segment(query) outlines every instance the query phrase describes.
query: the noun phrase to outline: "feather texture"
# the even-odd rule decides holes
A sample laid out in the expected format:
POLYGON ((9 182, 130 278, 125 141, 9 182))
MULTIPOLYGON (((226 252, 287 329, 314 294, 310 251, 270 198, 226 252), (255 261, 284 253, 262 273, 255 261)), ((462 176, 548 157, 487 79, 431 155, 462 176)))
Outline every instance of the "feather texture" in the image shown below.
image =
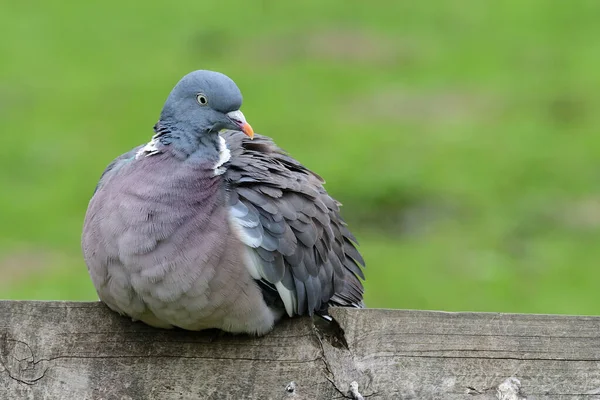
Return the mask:
POLYGON ((229 207, 231 219, 240 238, 255 255, 252 268, 267 285, 260 286, 263 291, 277 291, 285 306, 288 315, 312 314, 325 309, 329 305, 362 307, 363 288, 360 279, 364 279, 363 269, 365 262, 356 247, 356 240, 349 231, 339 213, 339 203, 329 196, 323 187, 323 179, 303 166, 279 148, 267 137, 256 135, 252 141, 236 131, 221 132, 231 155, 223 175, 229 194, 229 207))

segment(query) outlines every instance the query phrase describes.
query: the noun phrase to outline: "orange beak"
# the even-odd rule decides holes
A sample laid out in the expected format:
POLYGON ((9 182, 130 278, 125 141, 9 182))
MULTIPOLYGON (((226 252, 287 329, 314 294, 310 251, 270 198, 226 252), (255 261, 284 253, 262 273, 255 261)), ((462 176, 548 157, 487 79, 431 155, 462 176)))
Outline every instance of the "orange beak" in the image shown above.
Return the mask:
POLYGON ((251 139, 253 139, 254 133, 253 129, 246 121, 244 114, 240 110, 236 110, 226 114, 234 123, 238 125, 239 129, 251 139))
POLYGON ((241 128, 242 132, 246 134, 250 139, 253 139, 254 133, 253 129, 249 123, 245 122, 241 125, 241 128))

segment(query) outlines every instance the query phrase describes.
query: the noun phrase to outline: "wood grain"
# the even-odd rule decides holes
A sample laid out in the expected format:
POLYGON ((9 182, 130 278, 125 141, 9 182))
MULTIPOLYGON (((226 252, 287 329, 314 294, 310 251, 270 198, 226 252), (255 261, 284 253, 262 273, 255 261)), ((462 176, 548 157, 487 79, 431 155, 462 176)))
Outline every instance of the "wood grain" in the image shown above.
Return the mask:
POLYGON ((464 313, 369 309, 332 309, 336 325, 304 318, 285 320, 270 334, 262 338, 223 334, 217 331, 193 332, 154 329, 115 314, 99 303, 0 301, 0 399, 165 399, 361 399, 503 399, 600 399, 600 317, 464 313))

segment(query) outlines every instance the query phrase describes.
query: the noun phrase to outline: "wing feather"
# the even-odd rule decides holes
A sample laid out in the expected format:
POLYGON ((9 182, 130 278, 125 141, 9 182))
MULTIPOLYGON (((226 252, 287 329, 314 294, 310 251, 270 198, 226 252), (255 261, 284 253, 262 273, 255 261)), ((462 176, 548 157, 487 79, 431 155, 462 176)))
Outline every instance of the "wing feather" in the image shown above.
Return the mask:
POLYGON ((356 248, 357 242, 339 213, 340 203, 328 195, 323 186, 322 178, 303 166, 280 149, 268 138, 257 134, 252 142, 239 132, 227 131, 222 133, 231 155, 224 174, 229 195, 230 217, 242 241, 254 255, 250 257, 253 263, 252 269, 253 277, 263 282, 259 285, 263 291, 277 291, 289 315, 300 315, 323 311, 326 305, 362 307, 364 260, 356 248))

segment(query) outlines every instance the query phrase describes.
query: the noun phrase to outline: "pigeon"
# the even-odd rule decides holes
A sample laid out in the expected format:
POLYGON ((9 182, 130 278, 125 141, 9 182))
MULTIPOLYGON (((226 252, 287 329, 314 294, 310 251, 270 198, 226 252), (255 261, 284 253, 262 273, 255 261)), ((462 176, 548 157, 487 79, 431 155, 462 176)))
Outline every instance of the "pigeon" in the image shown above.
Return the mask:
POLYGON ((268 137, 256 134, 241 111, 242 95, 234 81, 222 73, 198 69, 185 75, 168 95, 150 141, 116 158, 102 174, 87 209, 82 234, 82 250, 88 270, 100 300, 114 311, 158 328, 179 328, 189 330, 219 329, 223 331, 261 336, 268 333, 281 318, 305 315, 327 316, 328 306, 363 308, 364 259, 357 249, 357 241, 340 215, 340 204, 325 191, 323 178, 305 167, 280 148, 268 137))

